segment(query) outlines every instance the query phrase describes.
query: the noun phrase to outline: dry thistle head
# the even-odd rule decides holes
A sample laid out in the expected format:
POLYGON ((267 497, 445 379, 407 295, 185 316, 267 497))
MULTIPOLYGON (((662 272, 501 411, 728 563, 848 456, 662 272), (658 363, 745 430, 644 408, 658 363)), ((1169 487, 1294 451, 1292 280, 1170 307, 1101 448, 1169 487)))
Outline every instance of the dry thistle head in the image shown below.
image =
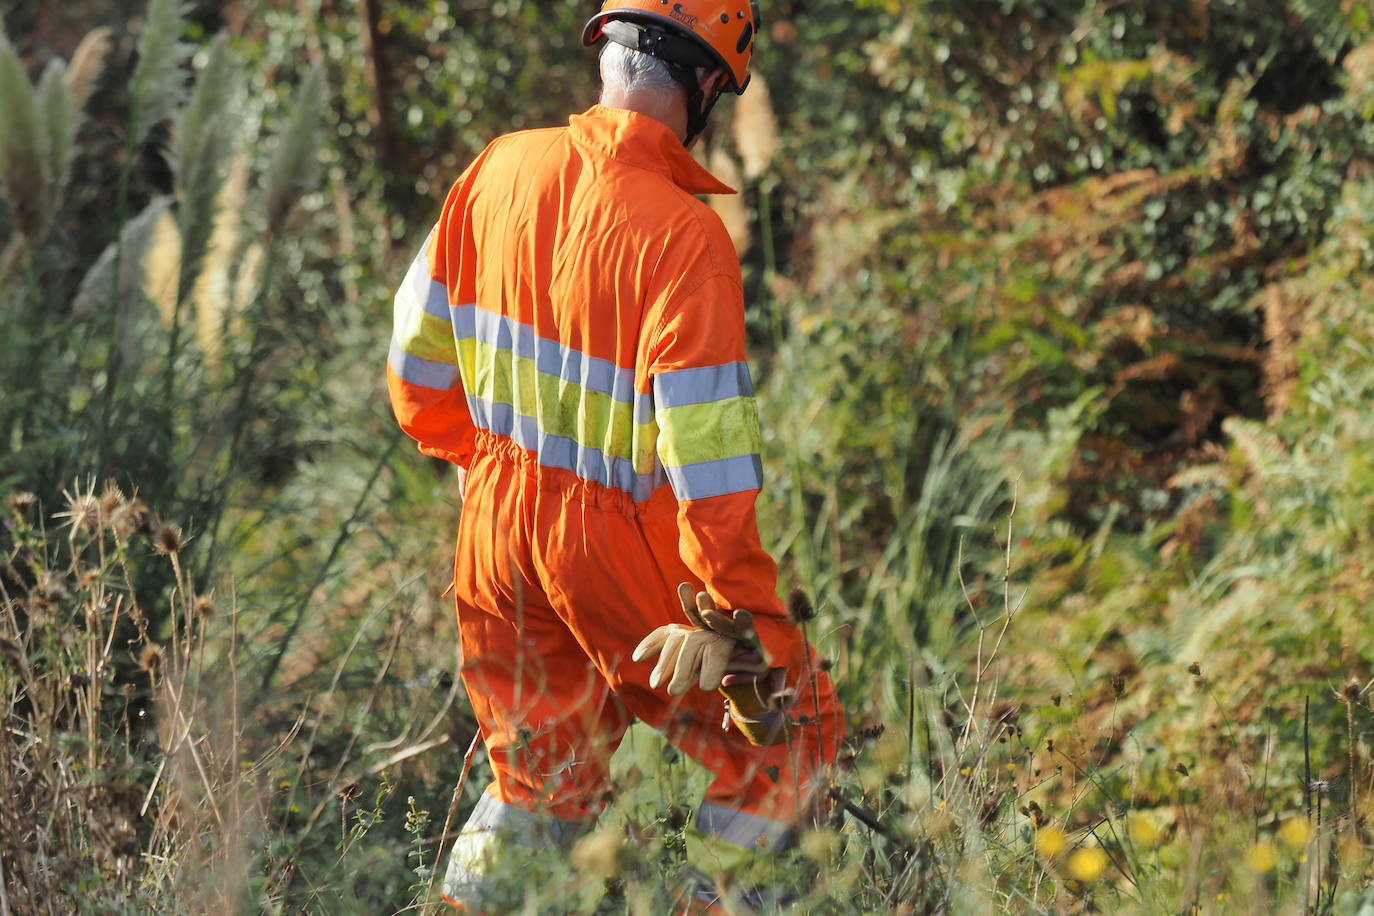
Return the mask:
POLYGON ((164 657, 164 651, 161 645, 150 641, 145 644, 139 655, 139 664, 142 669, 151 673, 159 669, 164 657))
POLYGON ((110 520, 125 501, 124 495, 117 485, 112 481, 107 483, 100 497, 100 510, 104 519, 110 520))
POLYGON ((73 491, 64 490, 63 494, 67 501, 68 509, 64 512, 56 513, 54 517, 61 519, 66 518, 71 537, 85 530, 98 530, 101 523, 101 500, 95 496, 93 483, 84 490, 78 487, 73 491))
POLYGON ((169 556, 178 555, 184 544, 180 530, 175 526, 164 523, 158 527, 154 539, 154 549, 160 554, 169 556))
POLYGON ((1351 677, 1338 693, 1338 697, 1341 701, 1352 705, 1360 699, 1362 693, 1361 684, 1357 678, 1351 677))
POLYGON ((807 593, 802 588, 794 588, 789 595, 788 604, 788 611, 793 621, 797 623, 803 623, 811 621, 815 616, 814 607, 807 593))
POLYGON ((193 603, 193 610, 198 617, 203 621, 210 619, 216 612, 216 608, 211 595, 199 595, 193 603))
POLYGON ((126 536, 135 532, 147 532, 150 528, 150 517, 147 507, 137 496, 133 496, 120 503, 109 517, 111 526, 117 535, 126 536))
POLYGON ((70 593, 63 578, 54 572, 44 572, 30 593, 31 598, 50 605, 62 605, 70 599, 70 593))
POLYGON ((6 505, 14 516, 25 516, 37 503, 37 498, 35 494, 25 491, 17 491, 9 494, 6 498, 6 505))

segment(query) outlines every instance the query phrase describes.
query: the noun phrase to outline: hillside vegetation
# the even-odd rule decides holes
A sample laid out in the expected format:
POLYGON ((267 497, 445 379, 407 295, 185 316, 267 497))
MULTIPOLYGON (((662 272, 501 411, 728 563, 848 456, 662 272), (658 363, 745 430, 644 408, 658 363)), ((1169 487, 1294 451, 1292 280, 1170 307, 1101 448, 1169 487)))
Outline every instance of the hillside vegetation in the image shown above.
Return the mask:
MULTIPOLYGON (((851 721, 826 811, 772 876, 801 913, 1374 913, 1374 236, 1374 8, 1368 0, 909 0, 778 0, 767 4, 755 86, 721 106, 699 156, 742 194, 713 201, 741 252, 767 453, 761 525, 817 651, 829 661, 851 721)), ((448 584, 460 501, 452 471, 411 449, 391 419, 382 375, 394 289, 456 174, 499 132, 560 123, 595 100, 595 59, 578 41, 592 2, 308 0, 293 4, 91 0, 45 5, 0 0, 0 704, 0 912, 437 912, 432 868, 488 779, 461 684, 448 584)), ((508 912, 662 913, 672 906, 700 773, 638 725, 617 758, 618 798, 573 854, 509 872, 508 912)))

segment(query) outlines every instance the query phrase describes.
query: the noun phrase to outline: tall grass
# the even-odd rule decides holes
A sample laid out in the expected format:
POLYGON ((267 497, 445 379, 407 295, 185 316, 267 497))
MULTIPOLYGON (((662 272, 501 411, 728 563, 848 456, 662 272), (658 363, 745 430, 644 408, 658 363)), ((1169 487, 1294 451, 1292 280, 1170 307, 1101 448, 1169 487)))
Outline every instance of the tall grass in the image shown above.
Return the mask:
MULTIPOLYGON (((1046 384, 1077 358, 1054 340, 1088 340, 1057 308, 1035 311, 1038 283, 1071 301, 1104 295, 1099 253, 1075 249, 1061 215, 1085 201, 1099 239, 1134 226, 1156 192, 1186 181, 1095 182, 1033 194, 1010 179, 989 191, 980 163, 915 163, 904 189, 882 188, 857 166, 840 182, 799 183, 811 139, 755 92, 733 138, 717 137, 719 161, 738 162, 746 194, 731 215, 755 296, 768 480, 759 515, 785 579, 816 599, 807 634, 845 699, 850 733, 821 807, 768 877, 794 903, 771 910, 825 913, 1365 913, 1373 903, 1368 607, 1369 447, 1369 182, 1354 165, 1326 244, 1285 267, 1283 301, 1323 303, 1305 326, 1276 310, 1274 337, 1293 376, 1285 408, 1269 419, 1233 420, 1174 482, 1180 510, 1131 529, 1120 508, 1081 512, 1083 456, 1119 388, 1089 385, 1036 414, 1016 384, 1046 384)), ((454 795, 476 727, 463 695, 446 585, 457 505, 446 473, 402 450, 377 379, 386 290, 403 267, 382 255, 395 233, 378 202, 334 175, 334 203, 312 192, 331 112, 349 107, 333 69, 311 68, 289 87, 251 44, 215 39, 193 56, 181 7, 154 0, 142 25, 126 94, 96 92, 112 41, 96 29, 71 58, 30 69, 0 37, 0 187, 6 204, 0 339, 0 716, 0 912, 437 912, 433 871, 490 773, 480 756, 454 795), (108 95, 100 124, 122 120, 123 156, 95 164, 98 130, 81 112, 108 95), (93 251, 67 245, 69 229, 98 211, 102 233, 93 251), (146 157, 166 157, 170 188, 144 179, 146 157), (102 188, 73 185, 69 176, 104 167, 102 188)), ((639 725, 615 760, 616 797, 594 830, 568 854, 506 867, 496 890, 509 912, 656 913, 671 909, 686 884, 685 827, 705 774, 639 725)), ((880 82, 900 76, 896 28, 863 50, 880 82)), ((1234 147, 1245 125, 1233 98, 1224 126, 1234 147)), ((1361 51, 1350 53, 1352 92, 1366 83, 1361 51)))

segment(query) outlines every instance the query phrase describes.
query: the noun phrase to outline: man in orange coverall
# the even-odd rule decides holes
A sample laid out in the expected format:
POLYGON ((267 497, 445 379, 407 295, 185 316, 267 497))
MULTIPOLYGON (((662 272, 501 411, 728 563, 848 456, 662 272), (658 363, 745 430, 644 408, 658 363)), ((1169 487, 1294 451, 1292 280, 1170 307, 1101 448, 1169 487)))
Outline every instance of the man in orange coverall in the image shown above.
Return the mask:
POLYGON ((444 880, 444 898, 469 913, 496 906, 489 895, 520 849, 541 855, 572 843, 597 816, 610 792, 608 761, 634 716, 654 726, 715 775, 688 835, 694 882, 684 889, 689 912, 721 912, 766 899, 763 888, 749 887, 741 861, 788 846, 843 732, 842 717, 829 676, 812 668, 802 634, 777 598, 777 566, 760 544, 753 505, 762 482, 757 414, 744 347, 743 298, 738 260, 721 221, 694 194, 732 193, 687 152, 722 91, 744 92, 759 17, 757 4, 745 0, 611 1, 586 25, 585 44, 608 38, 601 57, 602 102, 559 128, 518 132, 492 141, 455 183, 432 232, 397 293, 387 375, 394 413, 422 451, 466 470, 454 580, 465 683, 495 776, 455 844, 444 880), (736 683, 756 676, 783 705, 780 743, 752 745, 739 725, 724 724, 718 674, 659 687, 677 649, 665 649, 658 670, 634 648, 652 632, 700 633, 678 603, 679 582, 724 613, 752 611, 753 627, 727 652, 736 683))

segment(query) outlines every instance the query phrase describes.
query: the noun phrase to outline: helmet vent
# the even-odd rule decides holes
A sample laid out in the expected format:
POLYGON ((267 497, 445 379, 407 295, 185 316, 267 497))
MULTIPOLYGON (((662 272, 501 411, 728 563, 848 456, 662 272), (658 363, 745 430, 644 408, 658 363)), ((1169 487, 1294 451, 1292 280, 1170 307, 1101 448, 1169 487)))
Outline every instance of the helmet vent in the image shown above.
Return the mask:
POLYGON ((737 52, 742 53, 748 48, 754 33, 754 27, 752 23, 746 23, 736 47, 737 52))

